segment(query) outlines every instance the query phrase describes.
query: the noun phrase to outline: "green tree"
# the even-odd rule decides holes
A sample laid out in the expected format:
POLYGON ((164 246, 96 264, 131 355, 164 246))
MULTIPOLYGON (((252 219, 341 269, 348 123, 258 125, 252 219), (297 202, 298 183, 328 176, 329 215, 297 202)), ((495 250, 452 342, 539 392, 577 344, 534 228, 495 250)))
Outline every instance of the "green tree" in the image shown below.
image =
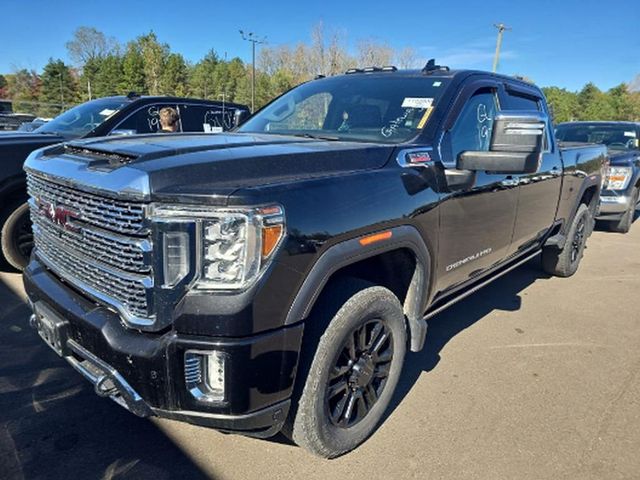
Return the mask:
POLYGON ((7 86, 8 84, 6 79, 4 75, 0 74, 0 98, 5 98, 7 95, 7 86))
POLYGON ((220 60, 215 50, 211 49, 205 56, 205 57, 193 66, 189 80, 189 91, 191 95, 203 98, 211 98, 219 94, 218 89, 222 76, 223 68, 218 68, 220 60))
POLYGON ((630 92, 627 84, 621 84, 607 91, 607 97, 615 119, 623 121, 635 121, 640 115, 639 106, 637 101, 635 101, 634 95, 630 92))
POLYGON ((6 77, 7 82, 6 91, 6 96, 14 101, 13 107, 15 112, 37 113, 37 103, 41 88, 41 77, 33 70, 21 69, 6 77))
POLYGON ((123 60, 120 56, 111 54, 106 56, 100 60, 95 80, 92 89, 93 97, 96 98, 115 95, 128 92, 123 92, 122 86, 123 80, 123 60))
POLYGON ((162 73, 161 82, 161 93, 166 95, 185 96, 187 95, 188 87, 188 67, 182 55, 176 53, 172 53, 167 56, 162 73))
POLYGON ((146 86, 146 81, 144 67, 144 60, 140 45, 136 42, 129 42, 122 60, 122 73, 120 89, 123 93, 134 92, 139 94, 148 93, 146 86))
POLYGON ((576 93, 557 87, 547 87, 543 89, 548 103, 551 107, 555 122, 557 123, 576 120, 578 108, 578 98, 576 93))
POLYGON ((42 78, 42 88, 39 96, 40 106, 39 113, 44 116, 55 116, 67 109, 78 101, 78 88, 77 81, 69 67, 60 59, 56 60, 50 59, 43 69, 42 78))
POLYGON ((599 89, 594 84, 590 82, 578 93, 578 120, 615 120, 615 114, 606 94, 599 89))
POLYGON ((162 44, 158 41, 157 37, 153 31, 149 33, 141 36, 136 40, 140 47, 140 51, 143 59, 143 69, 145 77, 146 89, 151 95, 158 95, 162 93, 163 74, 170 51, 169 47, 166 43, 162 44))

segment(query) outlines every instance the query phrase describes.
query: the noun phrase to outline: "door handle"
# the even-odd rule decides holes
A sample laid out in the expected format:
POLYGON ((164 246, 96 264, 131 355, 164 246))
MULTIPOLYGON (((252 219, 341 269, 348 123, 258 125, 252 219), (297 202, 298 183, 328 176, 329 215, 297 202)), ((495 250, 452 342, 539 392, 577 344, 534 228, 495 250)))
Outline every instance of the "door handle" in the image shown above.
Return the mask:
POLYGON ((500 182, 501 185, 507 187, 513 187, 518 185, 520 181, 519 178, 515 178, 512 176, 507 176, 505 179, 500 182))

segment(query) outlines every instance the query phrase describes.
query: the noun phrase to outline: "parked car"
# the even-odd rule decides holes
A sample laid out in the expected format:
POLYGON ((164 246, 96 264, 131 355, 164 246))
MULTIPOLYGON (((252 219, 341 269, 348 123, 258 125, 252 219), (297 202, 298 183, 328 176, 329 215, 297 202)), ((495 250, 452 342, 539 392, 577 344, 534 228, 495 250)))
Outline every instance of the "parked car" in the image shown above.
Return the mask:
POLYGON ((581 260, 599 197, 606 152, 602 145, 559 149, 549 122, 546 100, 537 87, 510 77, 474 71, 450 71, 431 62, 423 70, 367 69, 301 84, 263 108, 234 133, 213 136, 183 135, 120 137, 75 141, 31 153, 25 165, 35 226, 35 250, 23 278, 34 313, 31 322, 46 343, 96 386, 95 391, 141 416, 153 415, 265 438, 282 430, 305 449, 323 457, 335 457, 355 448, 374 432, 391 400, 408 350, 423 349, 428 318, 541 253, 544 271, 564 278, 575 273, 581 260))
POLYGON ((18 127, 17 131, 24 132, 32 132, 43 125, 51 119, 44 119, 38 117, 31 121, 23 123, 18 127))
POLYGON ((571 122, 559 124, 555 132, 559 140, 569 142, 597 143, 606 145, 609 152, 610 164, 605 181, 605 188, 602 193, 599 212, 597 219, 607 223, 611 230, 622 233, 628 233, 634 220, 640 197, 640 123, 632 122, 571 122))
POLYGON ((14 113, 12 102, 8 100, 0 100, 0 131, 4 131, 9 130, 9 131, 18 129, 22 123, 33 121, 36 117, 34 115, 23 113, 14 113))
POLYGON ((0 263, 3 259, 13 268, 21 270, 26 265, 32 246, 31 226, 28 211, 25 177, 22 166, 29 153, 38 148, 77 138, 89 138, 110 135, 126 135, 158 132, 159 126, 159 111, 164 107, 174 107, 180 115, 180 132, 218 132, 232 128, 236 113, 241 119, 249 116, 249 108, 243 105, 196 99, 171 97, 150 97, 131 94, 127 96, 107 97, 87 102, 67 111, 30 133, 22 132, 0 135, 0 206, 0 244, 1 248, 0 263))

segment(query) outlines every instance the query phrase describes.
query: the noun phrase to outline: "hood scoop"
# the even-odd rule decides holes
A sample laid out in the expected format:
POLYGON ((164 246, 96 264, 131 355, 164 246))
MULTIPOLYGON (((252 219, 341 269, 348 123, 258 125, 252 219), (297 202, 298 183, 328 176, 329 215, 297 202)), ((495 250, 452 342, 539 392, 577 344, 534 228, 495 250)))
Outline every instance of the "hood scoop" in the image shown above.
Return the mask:
POLYGON ((123 153, 111 151, 106 151, 73 144, 64 144, 64 153, 78 157, 81 157, 87 161, 89 167, 99 170, 112 168, 128 164, 137 159, 140 156, 127 153, 123 153))

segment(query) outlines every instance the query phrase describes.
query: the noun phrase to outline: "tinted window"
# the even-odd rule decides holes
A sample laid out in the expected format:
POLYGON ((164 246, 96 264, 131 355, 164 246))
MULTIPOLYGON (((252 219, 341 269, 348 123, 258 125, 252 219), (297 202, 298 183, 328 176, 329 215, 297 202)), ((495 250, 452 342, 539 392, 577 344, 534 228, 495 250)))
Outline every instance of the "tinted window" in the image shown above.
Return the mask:
POLYGON ((167 107, 176 108, 176 104, 152 104, 144 107, 132 114, 115 128, 118 130, 130 130, 137 134, 154 133, 158 132, 160 130, 159 111, 163 108, 167 107))
POLYGON ((301 85, 280 97, 248 120, 238 131, 248 132, 296 135, 321 135, 341 140, 399 143, 414 138, 426 124, 434 107, 438 102, 449 83, 449 79, 441 77, 408 77, 391 73, 370 75, 358 73, 309 82, 301 85))
POLYGON ((37 132, 44 133, 59 133, 67 135, 82 136, 99 125, 118 111, 128 102, 126 100, 120 99, 105 98, 87 102, 73 108, 59 115, 49 122, 37 129, 37 132))
POLYGON ((507 95, 504 104, 502 107, 503 110, 512 110, 535 111, 540 111, 540 104, 538 99, 526 96, 522 96, 514 93, 507 93, 507 95))
POLYGON ((183 104, 179 106, 179 112, 182 124, 182 132, 198 132, 215 133, 224 130, 230 130, 233 126, 235 108, 230 108, 213 105, 189 105, 183 104))
POLYGON ((464 107, 450 132, 450 136, 452 153, 452 159, 455 161, 460 153, 466 151, 489 151, 494 118, 498 110, 495 92, 489 91, 477 93, 469 99, 464 107))
POLYGON ((556 130, 556 136, 559 141, 568 142, 590 143, 605 144, 609 149, 616 150, 635 150, 640 148, 640 139, 638 129, 635 125, 626 124, 608 123, 579 123, 559 125, 556 130))

